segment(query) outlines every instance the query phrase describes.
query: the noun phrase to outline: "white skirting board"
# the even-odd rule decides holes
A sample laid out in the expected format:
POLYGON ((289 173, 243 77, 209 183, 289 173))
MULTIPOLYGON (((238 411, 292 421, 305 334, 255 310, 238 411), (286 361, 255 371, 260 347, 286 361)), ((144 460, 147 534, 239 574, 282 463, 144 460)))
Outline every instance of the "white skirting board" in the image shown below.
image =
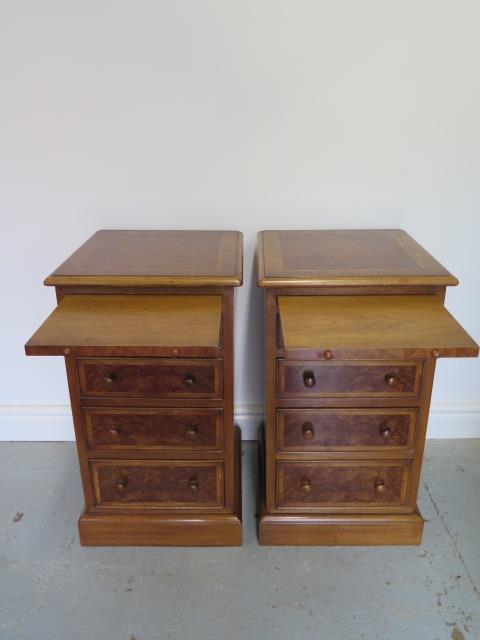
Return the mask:
MULTIPOLYGON (((48 406, 40 405, 2 405, 0 409, 0 441, 74 441, 74 433, 71 415, 69 406, 61 405, 48 406)), ((432 402, 427 437, 432 439, 449 438, 480 438, 480 403, 458 402, 432 402)), ((235 422, 241 427, 243 440, 257 440, 257 430, 263 419, 263 405, 236 405, 235 410, 235 422)))

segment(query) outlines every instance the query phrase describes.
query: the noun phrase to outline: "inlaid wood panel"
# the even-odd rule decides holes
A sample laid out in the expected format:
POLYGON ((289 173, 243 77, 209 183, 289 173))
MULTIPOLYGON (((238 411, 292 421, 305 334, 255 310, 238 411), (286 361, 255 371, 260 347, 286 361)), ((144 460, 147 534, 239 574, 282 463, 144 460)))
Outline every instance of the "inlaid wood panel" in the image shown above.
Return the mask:
POLYGON ((221 507, 223 503, 223 463, 212 461, 193 461, 98 460, 91 463, 96 502, 100 506, 138 506, 149 507, 213 506, 221 507))
POLYGON ((45 284, 55 286, 78 284, 84 285, 167 286, 239 286, 242 282, 242 233, 233 231, 150 230, 100 230, 92 236, 45 280, 45 284))
POLYGON ((327 362, 305 361, 290 361, 279 359, 277 370, 278 391, 279 397, 355 397, 410 397, 417 396, 419 392, 422 367, 422 362, 374 361, 331 361, 327 362))
POLYGON ((277 507, 301 508, 303 506, 313 507, 326 506, 330 507, 369 506, 382 507, 401 506, 405 500, 408 483, 410 464, 402 461, 398 462, 377 460, 373 461, 339 462, 277 462, 277 507))
POLYGON ((223 445, 223 411, 215 409, 141 408, 91 408, 83 408, 88 446, 92 449, 120 450, 124 449, 220 451, 223 445))
POLYGON ((288 287, 353 285, 358 286, 404 285, 408 284, 425 285, 458 285, 458 280, 402 229, 375 229, 371 230, 305 230, 263 231, 258 234, 258 284, 263 287, 276 286, 288 287))
POLYGON ((79 378, 81 394, 88 396, 147 396, 154 396, 164 398, 221 398, 223 391, 221 359, 198 359, 194 360, 149 358, 145 359, 78 359, 79 378))
POLYGON ((372 451, 385 450, 407 450, 413 447, 417 411, 413 409, 281 409, 277 410, 277 451, 329 451, 368 450, 372 451))

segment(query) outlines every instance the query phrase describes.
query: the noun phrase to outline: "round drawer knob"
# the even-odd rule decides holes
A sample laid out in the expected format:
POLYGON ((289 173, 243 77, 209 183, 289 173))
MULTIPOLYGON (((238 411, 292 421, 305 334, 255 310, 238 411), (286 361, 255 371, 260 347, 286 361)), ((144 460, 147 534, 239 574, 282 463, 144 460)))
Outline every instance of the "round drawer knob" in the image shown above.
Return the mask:
POLYGON ((301 482, 301 488, 304 493, 310 493, 311 491, 312 485, 311 480, 307 478, 303 478, 301 482))
POLYGON ((191 374, 187 374, 184 379, 184 383, 188 386, 192 386, 195 382, 195 377, 191 374))
POLYGON ((197 433, 198 430, 196 426, 194 425, 189 425, 186 430, 186 434, 191 437, 194 437, 197 433))
POLYGON ((432 357, 436 359, 439 358, 440 354, 440 353, 437 349, 433 349, 435 350, 432 350, 432 357))
POLYGON ((127 479, 126 477, 122 477, 118 479, 117 478, 116 485, 117 490, 122 491, 124 491, 127 485, 127 479))
POLYGON ((389 427, 386 425, 381 425, 380 428, 380 432, 381 436, 385 439, 389 439, 391 435, 391 431, 389 427))
POLYGON ((306 387, 311 388, 315 386, 316 382, 316 380, 313 372, 311 371, 305 371, 303 374, 304 384, 306 387))
POLYGON ((323 353, 324 358, 327 360, 329 360, 333 358, 333 354, 332 351, 327 349, 323 353))
POLYGON ((112 384, 116 380, 116 376, 112 373, 106 373, 104 377, 104 381, 108 384, 112 384))
POLYGON ((385 375, 385 382, 388 386, 392 386, 395 384, 396 380, 396 378, 394 374, 392 373, 388 373, 390 374, 385 375))
POLYGON ((314 433, 314 428, 312 423, 308 421, 308 422, 303 423, 302 428, 302 433, 304 438, 307 439, 313 439, 315 434, 314 433))
POLYGON ((375 483, 375 490, 376 492, 381 494, 385 492, 386 491, 386 487, 385 482, 381 480, 377 480, 375 483))
POLYGON ((189 479, 188 484, 189 488, 193 491, 197 491, 199 487, 199 486, 197 478, 193 477, 189 479))
POLYGON ((110 434, 117 436, 120 434, 120 427, 116 426, 111 426, 108 430, 110 434))

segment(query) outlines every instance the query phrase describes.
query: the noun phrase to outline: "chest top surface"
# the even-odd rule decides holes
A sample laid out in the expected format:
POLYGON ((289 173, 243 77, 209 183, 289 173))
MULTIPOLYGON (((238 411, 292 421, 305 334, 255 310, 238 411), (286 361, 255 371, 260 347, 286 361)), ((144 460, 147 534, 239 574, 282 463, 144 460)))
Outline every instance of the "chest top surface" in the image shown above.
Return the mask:
POLYGON ((49 276, 45 280, 45 285, 119 285, 146 286, 150 285, 207 286, 239 286, 242 282, 242 234, 235 231, 113 230, 100 230, 93 235, 49 276))
POLYGON ((258 239, 258 284, 262 287, 290 286, 389 285, 457 285, 458 280, 403 230, 391 229, 369 230, 324 230, 260 231, 258 239))

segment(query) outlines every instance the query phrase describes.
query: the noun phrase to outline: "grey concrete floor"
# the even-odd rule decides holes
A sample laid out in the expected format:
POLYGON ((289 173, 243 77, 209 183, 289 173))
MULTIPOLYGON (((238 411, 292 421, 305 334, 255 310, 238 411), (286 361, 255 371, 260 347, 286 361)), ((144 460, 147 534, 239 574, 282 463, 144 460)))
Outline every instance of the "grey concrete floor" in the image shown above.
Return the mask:
POLYGON ((244 546, 239 548, 81 548, 75 524, 83 503, 75 451, 72 443, 0 443, 0 638, 8 640, 91 640, 226 640, 262 639, 291 640, 317 639, 340 640, 358 639, 465 640, 480 638, 480 440, 428 442, 419 504, 426 521, 423 543, 418 547, 297 547, 258 547, 255 526, 256 445, 244 443, 244 546))

